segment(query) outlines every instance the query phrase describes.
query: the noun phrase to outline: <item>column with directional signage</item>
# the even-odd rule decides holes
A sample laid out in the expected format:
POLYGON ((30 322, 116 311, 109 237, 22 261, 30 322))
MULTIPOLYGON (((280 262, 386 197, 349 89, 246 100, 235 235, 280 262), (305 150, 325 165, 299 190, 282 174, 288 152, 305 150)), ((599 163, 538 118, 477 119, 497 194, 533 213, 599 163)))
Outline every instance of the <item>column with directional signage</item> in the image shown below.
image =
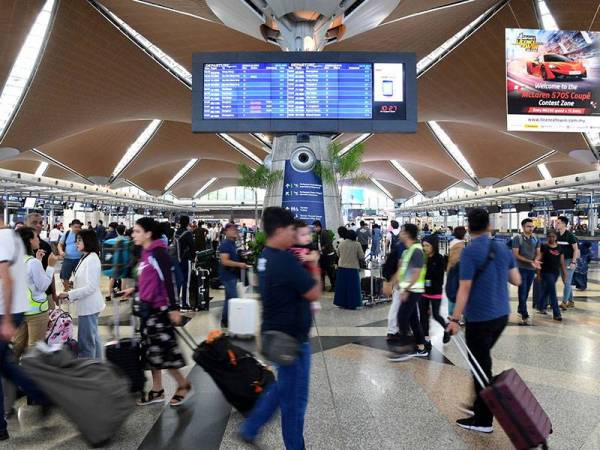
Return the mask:
POLYGON ((304 171, 297 170, 288 159, 285 164, 283 189, 282 196, 282 206, 292 212, 296 217, 305 221, 311 225, 315 220, 319 220, 326 228, 326 222, 323 195, 323 187, 322 180, 312 170, 304 171))

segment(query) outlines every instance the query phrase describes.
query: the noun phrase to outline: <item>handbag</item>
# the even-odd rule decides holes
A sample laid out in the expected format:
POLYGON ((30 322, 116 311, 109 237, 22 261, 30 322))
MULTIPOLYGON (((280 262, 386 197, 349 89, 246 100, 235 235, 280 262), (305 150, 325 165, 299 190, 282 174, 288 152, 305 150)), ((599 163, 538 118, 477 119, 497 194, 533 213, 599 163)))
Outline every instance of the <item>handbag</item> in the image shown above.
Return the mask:
POLYGON ((150 304, 141 300, 139 296, 135 296, 132 303, 132 314, 137 317, 143 320, 147 320, 150 316, 152 309, 150 304))
POLYGON ((293 364, 298 358, 300 351, 300 342, 292 336, 283 332, 274 330, 270 330, 262 333, 261 337, 262 345, 262 353, 267 360, 279 365, 285 366, 293 364))

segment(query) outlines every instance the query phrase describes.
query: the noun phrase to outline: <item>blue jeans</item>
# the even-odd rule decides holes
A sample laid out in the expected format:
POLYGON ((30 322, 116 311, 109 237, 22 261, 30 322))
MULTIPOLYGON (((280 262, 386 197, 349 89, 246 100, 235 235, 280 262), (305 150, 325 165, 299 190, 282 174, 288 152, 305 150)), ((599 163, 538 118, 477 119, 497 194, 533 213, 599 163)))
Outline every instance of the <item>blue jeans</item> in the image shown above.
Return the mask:
POLYGON ((229 299, 238 297, 237 286, 237 278, 226 280, 221 279, 225 289, 225 300, 222 312, 222 323, 228 324, 228 305, 229 299))
POLYGON ((305 446, 303 434, 305 414, 308 402, 310 373, 311 351, 309 342, 301 344, 299 357, 293 365, 277 367, 277 380, 270 385, 260 397, 250 415, 242 425, 241 432, 246 438, 254 439, 260 430, 270 419, 279 406, 281 413, 281 424, 283 438, 286 450, 304 450, 305 446))
POLYGON ((539 302, 541 303, 537 305, 538 310, 545 310, 549 300, 552 307, 554 317, 560 317, 561 315, 560 309, 558 305, 558 302, 556 290, 556 284, 558 277, 558 273, 545 273, 541 272, 542 282, 542 288, 540 297, 539 302))
POLYGON ((91 358, 102 359, 102 344, 100 338, 98 327, 98 313, 78 317, 78 356, 81 358, 91 358))
POLYGON ((532 270, 519 268, 519 272, 521 276, 521 284, 518 289, 518 312, 522 317, 523 319, 527 319, 529 316, 527 308, 527 300, 531 287, 536 275, 536 271, 532 270))
MULTIPOLYGON (((8 342, 0 340, 0 374, 20 388, 32 401, 38 404, 44 404, 48 402, 45 396, 37 387, 31 379, 22 371, 9 347, 8 342)), ((0 384, 0 430, 5 430, 7 426, 4 416, 4 393, 1 381, 0 384)), ((12 315, 15 327, 18 328, 24 320, 24 314, 21 313, 12 315)), ((3 316, 0 316, 1 321, 3 316)))
POLYGON ((572 287, 572 282, 574 274, 575 268, 570 268, 570 265, 573 259, 565 259, 566 273, 566 278, 562 280, 564 281, 563 296, 563 302, 571 301, 573 300, 572 287))

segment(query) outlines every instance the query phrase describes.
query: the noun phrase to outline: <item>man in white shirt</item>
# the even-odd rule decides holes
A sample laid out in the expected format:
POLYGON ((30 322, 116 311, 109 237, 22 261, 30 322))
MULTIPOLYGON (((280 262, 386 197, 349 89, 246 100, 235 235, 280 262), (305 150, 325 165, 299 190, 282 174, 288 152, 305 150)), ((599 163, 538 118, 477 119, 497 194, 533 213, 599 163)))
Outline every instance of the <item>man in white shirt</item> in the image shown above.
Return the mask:
POLYGON ((59 228, 59 224, 55 224, 49 234, 49 239, 52 250, 52 252, 56 255, 58 255, 58 244, 60 240, 62 234, 59 228))
MULTIPOLYGON (((45 397, 30 379, 25 375, 14 361, 9 345, 16 333, 17 329, 24 320, 24 312, 30 308, 27 296, 26 269, 24 260, 25 254, 23 243, 13 230, 6 228, 2 218, 4 217, 4 203, 0 198, 0 374, 18 386, 30 399, 39 404, 46 403, 45 397)), ((4 400, 0 402, 0 441, 9 439, 4 411, 4 400)), ((0 400, 4 397, 2 383, 0 383, 0 400)))

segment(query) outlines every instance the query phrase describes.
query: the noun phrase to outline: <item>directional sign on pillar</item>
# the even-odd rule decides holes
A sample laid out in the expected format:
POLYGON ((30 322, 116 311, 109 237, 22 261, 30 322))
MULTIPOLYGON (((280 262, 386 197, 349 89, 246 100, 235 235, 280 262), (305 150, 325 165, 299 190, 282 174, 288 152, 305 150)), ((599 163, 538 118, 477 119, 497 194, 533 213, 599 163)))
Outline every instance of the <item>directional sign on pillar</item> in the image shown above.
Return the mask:
POLYGON ((285 165, 284 179, 282 197, 282 207, 288 209, 298 218, 305 221, 309 224, 316 220, 321 221, 324 229, 326 226, 323 195, 323 187, 321 178, 316 175, 312 170, 306 171, 296 171, 288 159, 285 165))

